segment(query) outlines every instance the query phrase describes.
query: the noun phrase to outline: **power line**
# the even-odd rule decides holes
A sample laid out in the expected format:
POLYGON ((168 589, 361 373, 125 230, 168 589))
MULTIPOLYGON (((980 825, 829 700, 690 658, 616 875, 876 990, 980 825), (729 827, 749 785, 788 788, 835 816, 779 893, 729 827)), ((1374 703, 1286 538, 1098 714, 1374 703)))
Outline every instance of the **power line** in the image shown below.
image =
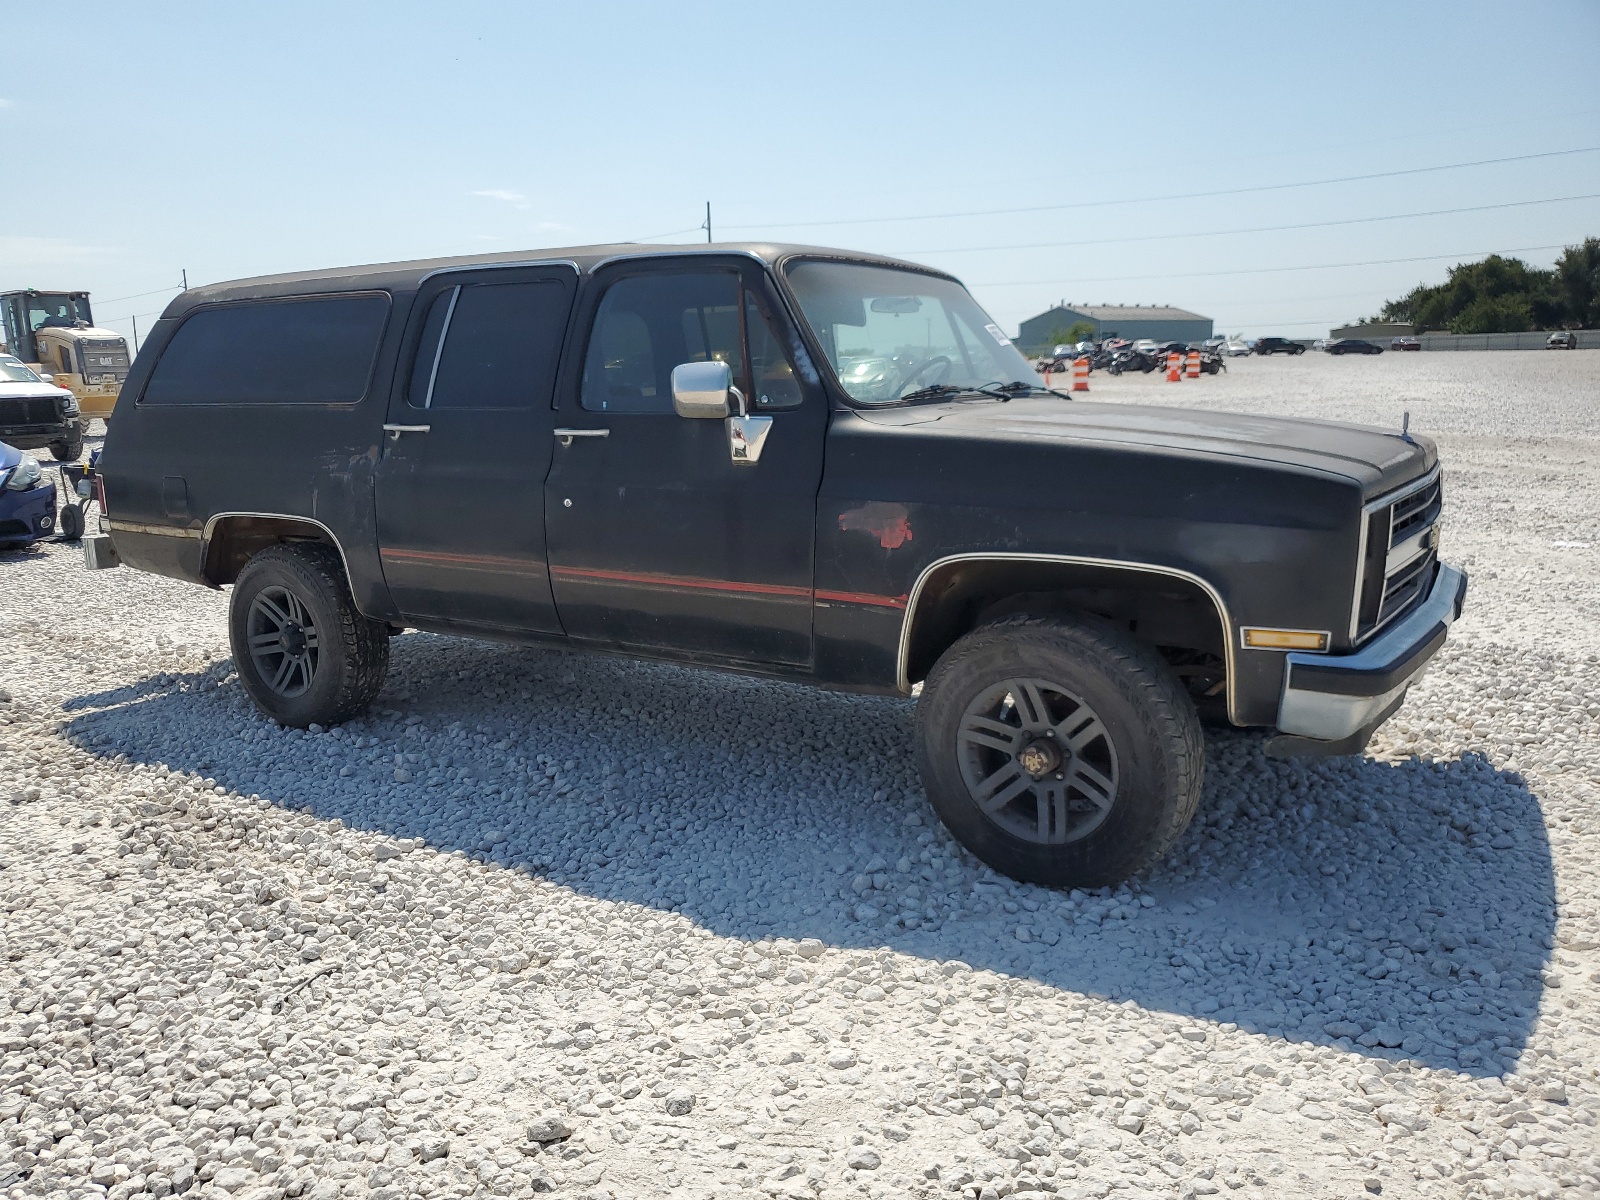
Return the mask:
POLYGON ((130 299, 142 298, 163 293, 169 291, 180 290, 182 285, 168 285, 167 287, 159 288, 148 292, 112 298, 101 302, 104 303, 115 303, 130 299))
POLYGON ((627 244, 645 242, 667 237, 699 232, 705 229, 704 224, 691 229, 682 229, 627 239, 615 244, 627 244))
POLYGON ((901 216, 801 221, 770 221, 760 225, 749 224, 728 226, 734 229, 783 228, 806 228, 1013 215, 1238 195, 1398 177, 1590 153, 1600 151, 1600 146, 1586 147, 1356 175, 1216 190, 1009 208, 959 211, 901 216))
MULTIPOLYGON (((1453 258, 1468 259, 1495 254, 1515 254, 1567 248, 1568 242, 1545 245, 1504 249, 1494 251, 1462 252, 1410 257, 1297 266, 1238 269, 1197 272, 1171 272, 1131 276, 1072 278, 1073 283, 1108 283, 1294 272, 1444 260, 1453 258)), ((973 282, 970 287, 1055 286, 1061 282, 1061 277, 1047 280, 973 282)))
POLYGON ((1171 240, 1277 231, 1287 231, 1371 223, 1523 207, 1600 198, 1600 193, 1578 195, 1369 217, 1257 227, 1070 241, 1062 242, 956 247, 925 248, 900 252, 904 254, 941 254, 1009 250, 1030 250, 1171 240))

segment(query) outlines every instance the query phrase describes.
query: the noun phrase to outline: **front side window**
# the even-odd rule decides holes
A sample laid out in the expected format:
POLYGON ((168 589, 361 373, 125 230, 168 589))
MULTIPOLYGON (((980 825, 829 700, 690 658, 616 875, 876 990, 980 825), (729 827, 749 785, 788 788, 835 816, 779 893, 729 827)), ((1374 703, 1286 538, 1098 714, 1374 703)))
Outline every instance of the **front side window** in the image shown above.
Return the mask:
POLYGON ((431 301, 408 385, 408 401, 413 407, 431 409, 472 408, 524 408, 549 406, 570 302, 570 289, 556 279, 498 284, 468 284, 446 289, 431 301))
POLYGON ((185 320, 161 354, 140 402, 149 404, 353 403, 365 396, 390 307, 387 293, 358 294, 231 304, 197 310, 185 320))
POLYGON ((971 388, 1018 383, 1034 386, 1037 378, 1025 358, 958 282, 913 271, 837 262, 801 261, 788 266, 786 273, 804 316, 821 345, 844 391, 862 404, 894 403, 921 390, 937 387, 971 388))
POLYGON ((739 386, 744 376, 739 326, 740 280, 733 272, 698 273, 653 273, 621 279, 607 289, 596 313, 585 362, 580 403, 585 410, 630 413, 673 413, 670 379, 673 368, 686 362, 727 361, 739 386))

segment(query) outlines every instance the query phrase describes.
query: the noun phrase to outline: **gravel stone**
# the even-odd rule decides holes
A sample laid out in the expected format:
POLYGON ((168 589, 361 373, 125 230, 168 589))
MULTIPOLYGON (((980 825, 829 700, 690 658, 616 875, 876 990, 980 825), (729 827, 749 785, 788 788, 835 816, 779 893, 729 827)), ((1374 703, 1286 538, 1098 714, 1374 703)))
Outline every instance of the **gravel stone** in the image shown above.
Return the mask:
POLYGON ((1473 574, 1467 612, 1436 661, 1362 759, 1274 762, 1253 733, 1210 730, 1200 813, 1169 859, 1120 890, 1055 893, 999 879, 968 857, 927 813, 911 756, 912 704, 660 666, 408 634, 393 639, 393 671, 373 711, 333 731, 281 731, 254 712, 227 661, 223 597, 127 570, 85 573, 76 547, 49 543, 0 557, 0 930, 0 1197, 384 1197, 496 1195, 1093 1196, 1487 1197, 1595 1194, 1600 1088, 1600 465, 1599 354, 1586 352, 1231 360, 1227 375, 1181 385, 1094 376, 1094 398, 1357 420, 1436 436, 1446 465, 1445 555, 1473 574), (712 738, 696 713, 728 714, 712 738))

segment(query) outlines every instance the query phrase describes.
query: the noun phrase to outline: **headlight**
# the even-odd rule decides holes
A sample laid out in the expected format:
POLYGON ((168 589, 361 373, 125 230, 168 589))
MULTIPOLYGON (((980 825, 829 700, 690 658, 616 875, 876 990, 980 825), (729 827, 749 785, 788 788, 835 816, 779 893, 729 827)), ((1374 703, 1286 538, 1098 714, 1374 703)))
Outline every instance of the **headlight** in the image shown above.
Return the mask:
POLYGON ((63 401, 63 414, 69 416, 76 416, 80 410, 75 396, 69 394, 63 401))
POLYGON ((37 485, 41 478, 41 470, 37 460, 27 456, 11 471, 5 482, 6 490, 21 491, 30 489, 37 485))

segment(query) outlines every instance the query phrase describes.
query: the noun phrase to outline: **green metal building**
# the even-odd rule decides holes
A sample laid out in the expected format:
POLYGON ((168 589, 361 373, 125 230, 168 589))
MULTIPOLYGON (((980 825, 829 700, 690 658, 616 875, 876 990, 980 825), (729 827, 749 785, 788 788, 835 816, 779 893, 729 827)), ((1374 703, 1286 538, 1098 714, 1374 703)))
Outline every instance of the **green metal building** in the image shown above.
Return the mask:
POLYGON ((1082 321, 1094 328, 1090 341, 1118 337, 1134 340, 1148 338, 1157 341, 1201 342, 1213 335, 1213 320, 1176 307, 1149 305, 1118 306, 1100 305, 1071 305, 1064 302, 1021 323, 1017 343, 1024 353, 1032 355, 1047 353, 1055 342, 1055 335, 1082 321))

